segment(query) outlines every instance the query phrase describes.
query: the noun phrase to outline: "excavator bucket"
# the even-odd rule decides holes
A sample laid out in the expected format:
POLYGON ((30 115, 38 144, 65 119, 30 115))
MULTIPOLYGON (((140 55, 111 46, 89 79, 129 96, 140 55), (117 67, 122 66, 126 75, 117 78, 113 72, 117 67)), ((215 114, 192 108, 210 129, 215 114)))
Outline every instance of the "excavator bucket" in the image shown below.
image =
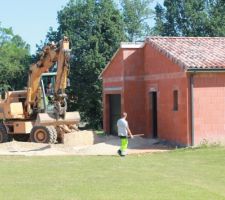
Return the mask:
POLYGON ((56 126, 57 125, 64 125, 62 124, 70 125, 74 124, 78 125, 80 121, 80 117, 79 112, 66 112, 65 116, 64 118, 56 119, 55 115, 52 113, 53 114, 47 113, 38 113, 37 118, 35 123, 36 127, 38 125, 43 125, 47 126, 52 125, 56 126))

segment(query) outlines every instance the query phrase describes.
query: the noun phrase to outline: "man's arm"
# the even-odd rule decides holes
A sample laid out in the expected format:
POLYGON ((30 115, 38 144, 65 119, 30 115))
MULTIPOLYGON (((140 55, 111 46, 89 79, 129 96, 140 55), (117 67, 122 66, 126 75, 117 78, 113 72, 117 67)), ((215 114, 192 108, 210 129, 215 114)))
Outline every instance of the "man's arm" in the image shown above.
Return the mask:
POLYGON ((128 134, 132 139, 133 137, 133 136, 129 128, 130 127, 127 127, 128 134))

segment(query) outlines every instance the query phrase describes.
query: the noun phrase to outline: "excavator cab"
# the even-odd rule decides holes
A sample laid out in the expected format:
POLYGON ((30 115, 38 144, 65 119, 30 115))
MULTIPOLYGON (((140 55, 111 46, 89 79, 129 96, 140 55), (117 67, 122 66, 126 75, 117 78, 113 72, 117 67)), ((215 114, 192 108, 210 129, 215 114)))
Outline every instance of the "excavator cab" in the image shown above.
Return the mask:
POLYGON ((56 94, 54 88, 55 88, 56 78, 57 73, 55 72, 49 72, 47 73, 43 73, 40 80, 40 84, 39 91, 37 96, 38 100, 37 107, 37 113, 48 113, 54 115, 57 120, 60 118, 66 119, 65 118, 65 116, 67 108, 67 104, 66 100, 67 96, 65 93, 56 94))
POLYGON ((56 72, 49 72, 47 73, 43 73, 41 79, 40 85, 41 89, 40 92, 41 90, 40 106, 38 106, 41 111, 42 109, 42 112, 53 112, 54 110, 54 91, 56 75, 56 72))

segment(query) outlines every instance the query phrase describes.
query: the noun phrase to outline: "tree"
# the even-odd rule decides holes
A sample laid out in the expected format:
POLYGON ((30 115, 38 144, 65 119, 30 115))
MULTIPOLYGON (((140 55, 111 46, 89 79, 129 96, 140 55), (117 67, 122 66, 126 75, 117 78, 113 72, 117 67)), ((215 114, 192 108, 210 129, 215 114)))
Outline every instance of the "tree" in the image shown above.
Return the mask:
POLYGON ((19 35, 14 35, 12 29, 12 28, 2 28, 0 23, 0 78, 0 88, 5 90, 22 89, 26 84, 26 79, 28 72, 28 67, 30 59, 29 52, 29 45, 25 43, 19 35), (25 81, 20 81, 23 80, 25 81))
POLYGON ((223 0, 209 0, 208 4, 211 8, 209 12, 210 22, 210 27, 211 33, 210 31, 210 36, 225 36, 225 1, 223 0))
POLYGON ((155 24, 156 24, 152 31, 152 35, 158 35, 158 34, 162 35, 166 35, 165 24, 164 26, 165 22, 165 9, 166 8, 162 7, 158 2, 155 8, 155 24))
POLYGON ((188 0, 190 1, 182 0, 176 0, 172 1, 168 0, 164 0, 164 7, 158 4, 155 9, 156 13, 156 18, 155 16, 156 24, 154 30, 154 34, 158 35, 157 34, 165 36, 212 36, 212 31, 210 15, 210 11, 212 8, 212 3, 208 0, 188 0))
POLYGON ((150 29, 149 22, 150 18, 153 16, 153 12, 150 8, 150 3, 154 0, 121 0, 122 13, 124 20, 126 35, 127 35, 128 41, 133 42, 139 40, 143 40, 144 37, 150 33, 150 29))
MULTIPOLYGON (((79 98, 75 102, 73 97, 73 102, 72 109, 78 109, 81 114, 83 120, 88 122, 94 128, 98 128, 102 126, 102 84, 98 77, 101 72, 116 50, 119 46, 120 42, 125 40, 124 31, 124 26, 122 17, 112 0, 93 0, 75 1, 71 0, 62 10, 58 12, 58 20, 59 24, 58 35, 67 35, 70 39, 72 45, 71 58, 71 76, 70 74, 71 86, 69 94, 71 96, 75 95, 79 98)), ((51 36, 55 33, 51 34, 51 36)))

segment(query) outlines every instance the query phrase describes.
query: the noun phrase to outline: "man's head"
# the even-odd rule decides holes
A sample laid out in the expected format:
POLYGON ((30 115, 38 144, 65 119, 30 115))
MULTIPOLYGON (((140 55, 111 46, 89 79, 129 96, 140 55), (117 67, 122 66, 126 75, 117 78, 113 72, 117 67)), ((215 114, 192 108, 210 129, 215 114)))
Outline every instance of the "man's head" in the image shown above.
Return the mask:
POLYGON ((125 113, 124 111, 122 114, 122 117, 126 119, 127 115, 126 111, 125 113))

